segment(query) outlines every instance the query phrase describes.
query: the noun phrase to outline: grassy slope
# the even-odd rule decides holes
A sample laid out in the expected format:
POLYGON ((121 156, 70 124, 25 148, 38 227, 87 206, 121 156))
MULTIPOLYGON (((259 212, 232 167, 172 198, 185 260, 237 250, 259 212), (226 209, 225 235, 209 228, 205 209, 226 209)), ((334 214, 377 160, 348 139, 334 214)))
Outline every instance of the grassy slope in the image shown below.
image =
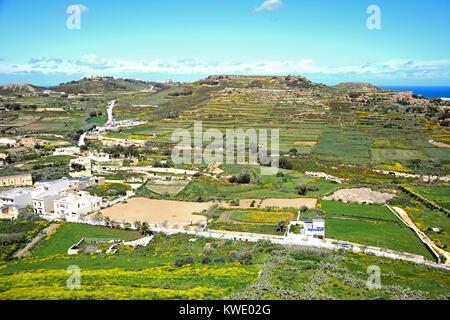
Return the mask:
POLYGON ((70 246, 76 243, 83 238, 109 238, 127 240, 132 240, 139 239, 141 236, 136 232, 132 231, 116 230, 104 227, 93 226, 77 224, 63 224, 54 235, 40 243, 38 247, 34 250, 33 255, 37 257, 43 257, 61 254, 65 254, 70 246))

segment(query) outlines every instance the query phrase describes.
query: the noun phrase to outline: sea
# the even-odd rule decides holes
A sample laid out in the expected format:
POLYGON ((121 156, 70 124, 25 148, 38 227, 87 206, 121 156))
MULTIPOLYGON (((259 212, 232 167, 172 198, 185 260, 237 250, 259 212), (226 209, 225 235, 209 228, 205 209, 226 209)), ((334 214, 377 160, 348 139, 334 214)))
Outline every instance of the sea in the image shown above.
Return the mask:
POLYGON ((389 90, 412 91, 416 95, 431 98, 441 98, 450 99, 450 86, 380 86, 381 88, 389 90))

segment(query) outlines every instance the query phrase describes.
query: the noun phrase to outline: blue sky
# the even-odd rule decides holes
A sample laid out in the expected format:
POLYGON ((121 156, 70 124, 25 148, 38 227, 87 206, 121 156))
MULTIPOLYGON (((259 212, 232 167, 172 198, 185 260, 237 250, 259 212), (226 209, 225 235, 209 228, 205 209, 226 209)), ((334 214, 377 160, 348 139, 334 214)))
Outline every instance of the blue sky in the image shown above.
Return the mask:
POLYGON ((193 80, 212 74, 264 74, 268 75, 301 74, 319 82, 330 84, 347 81, 361 81, 389 85, 450 85, 450 43, 449 39, 450 21, 450 0, 343 0, 122 0, 76 0, 81 2, 49 0, 0 0, 0 27, 2 38, 0 49, 0 83, 21 82, 49 85, 90 75, 108 75, 160 80, 164 79, 193 80), (69 15, 65 12, 70 5, 83 5, 80 30, 68 30, 66 23, 69 15), (381 30, 369 30, 366 23, 369 16, 367 8, 375 3, 381 10, 381 30))

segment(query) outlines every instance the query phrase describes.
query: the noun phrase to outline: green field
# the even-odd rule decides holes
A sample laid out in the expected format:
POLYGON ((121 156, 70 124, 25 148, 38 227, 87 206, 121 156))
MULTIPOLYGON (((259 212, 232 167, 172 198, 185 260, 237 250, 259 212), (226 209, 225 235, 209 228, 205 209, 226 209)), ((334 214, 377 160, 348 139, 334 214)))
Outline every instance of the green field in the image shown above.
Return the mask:
POLYGON ((329 238, 353 242, 365 245, 387 248, 393 250, 407 252, 423 256, 432 261, 433 257, 428 251, 418 237, 386 208, 382 206, 349 204, 339 202, 321 201, 321 207, 324 211, 326 219, 326 237, 329 238))
POLYGON ((418 194, 432 202, 449 210, 450 210, 450 186, 413 186, 408 188, 414 192, 418 194))
MULTIPOLYGON (((245 168, 253 171, 256 177, 257 182, 248 184, 232 184, 225 181, 217 181, 205 178, 197 178, 187 185, 186 188, 175 197, 175 199, 196 201, 200 200, 207 201, 217 199, 231 200, 236 199, 252 199, 285 198, 318 197, 330 194, 344 186, 322 179, 314 178, 298 172, 286 170, 280 170, 282 176, 261 176, 259 172, 260 168, 250 166, 245 168), (305 195, 299 195, 298 190, 298 185, 305 185, 316 188, 318 190, 310 191, 305 195)), ((236 165, 229 165, 224 167, 225 174, 236 175, 243 169, 236 165)))
POLYGON ((405 209, 418 228, 421 230, 440 247, 446 250, 450 249, 450 222, 449 218, 446 213, 440 211, 434 210, 427 208, 420 203, 415 201, 413 201, 411 205, 401 207, 405 209), (438 233, 432 231, 433 228, 438 228, 442 231, 438 233))
POLYGON ((63 224, 55 234, 40 243, 33 251, 33 256, 42 257, 51 256, 61 254, 65 254, 69 248, 83 238, 106 238, 126 240, 135 240, 141 237, 138 232, 133 231, 117 230, 104 227, 84 225, 80 224, 63 224))
POLYGON ((398 221, 397 217, 395 217, 389 209, 383 206, 377 205, 364 205, 349 203, 345 203, 337 201, 330 201, 322 200, 320 204, 322 210, 326 213, 328 213, 333 216, 353 217, 370 219, 379 220, 398 221))
POLYGON ((229 263, 230 253, 252 248, 252 244, 198 238, 196 242, 191 242, 192 236, 184 235, 170 236, 158 235, 148 246, 134 249, 121 246, 117 255, 92 255, 82 254, 75 256, 67 256, 65 246, 61 244, 62 239, 72 238, 65 243, 78 239, 78 234, 91 237, 118 237, 132 239, 136 236, 136 232, 111 230, 89 226, 80 229, 78 225, 65 224, 39 248, 34 252, 32 257, 0 266, 0 299, 124 299, 217 299, 224 298, 233 292, 238 292, 255 280, 259 268, 260 254, 255 252, 252 264, 229 263), (82 269, 82 285, 80 290, 67 290, 66 283, 68 275, 66 268, 75 265, 82 269), (176 260, 188 256, 193 257, 195 264, 179 267, 175 266, 176 260), (212 263, 202 264, 203 257, 210 257, 212 263), (214 261, 221 258, 220 262, 214 261))

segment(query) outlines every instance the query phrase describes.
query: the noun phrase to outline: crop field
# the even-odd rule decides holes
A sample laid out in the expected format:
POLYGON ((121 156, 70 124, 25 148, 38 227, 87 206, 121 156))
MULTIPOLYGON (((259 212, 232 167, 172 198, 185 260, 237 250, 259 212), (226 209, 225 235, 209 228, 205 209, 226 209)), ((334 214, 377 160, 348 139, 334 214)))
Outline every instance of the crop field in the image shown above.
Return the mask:
POLYGON ((369 152, 369 147, 371 143, 371 139, 361 131, 353 129, 347 129, 327 128, 321 137, 315 151, 314 155, 323 161, 336 162, 355 164, 368 164, 370 155, 369 152))
MULTIPOLYGON (((280 170, 281 175, 271 176, 261 176, 259 173, 260 168, 252 166, 244 166, 244 168, 252 171, 255 176, 255 182, 248 184, 233 184, 226 181, 218 181, 205 178, 195 178, 192 182, 187 185, 185 189, 176 196, 177 199, 184 200, 197 201, 200 199, 203 201, 217 200, 250 199, 262 199, 275 198, 288 199, 305 197, 309 198, 313 198, 327 195, 344 186, 318 178, 311 177, 298 172, 286 170, 280 170), (316 190, 308 191, 306 195, 299 195, 298 190, 298 185, 306 185, 311 187, 315 187, 316 190)), ((243 168, 236 165, 221 166, 225 171, 225 175, 234 175, 239 173, 243 168)))
POLYGON ((399 162, 418 159, 423 160, 427 159, 426 155, 422 152, 418 150, 410 150, 388 149, 377 149, 373 148, 370 150, 371 158, 371 164, 387 164, 395 162, 399 162))
POLYGON ((397 217, 390 212, 390 210, 383 206, 379 205, 364 205, 349 203, 345 203, 338 201, 328 201, 322 200, 320 203, 320 207, 324 212, 334 216, 352 217, 379 220, 398 221, 397 217))
POLYGON ((219 209, 215 214, 214 220, 207 225, 210 230, 220 230, 242 232, 248 232, 260 234, 267 234, 282 235, 285 231, 278 229, 278 223, 283 222, 288 222, 297 219, 297 213, 295 209, 289 210, 277 209, 273 208, 264 210, 259 209, 219 209))
POLYGON ((440 211, 434 210, 427 208, 420 203, 416 201, 412 201, 406 206, 401 206, 406 211, 417 227, 425 233, 432 240, 440 247, 446 250, 450 249, 450 224, 449 217, 444 213, 440 211), (434 228, 438 228, 442 231, 438 232, 433 232, 432 229, 434 228))
POLYGON ((324 211, 326 219, 326 237, 329 238, 353 242, 371 246, 380 247, 421 255, 432 261, 433 258, 421 241, 415 234, 383 206, 347 204, 338 202, 330 202, 322 201, 321 206, 324 211))
POLYGON ((150 181, 145 184, 145 188, 146 188, 152 192, 153 192, 160 195, 165 195, 171 197, 171 196, 175 196, 179 193, 187 186, 189 182, 187 181, 179 180, 181 181, 150 181))

